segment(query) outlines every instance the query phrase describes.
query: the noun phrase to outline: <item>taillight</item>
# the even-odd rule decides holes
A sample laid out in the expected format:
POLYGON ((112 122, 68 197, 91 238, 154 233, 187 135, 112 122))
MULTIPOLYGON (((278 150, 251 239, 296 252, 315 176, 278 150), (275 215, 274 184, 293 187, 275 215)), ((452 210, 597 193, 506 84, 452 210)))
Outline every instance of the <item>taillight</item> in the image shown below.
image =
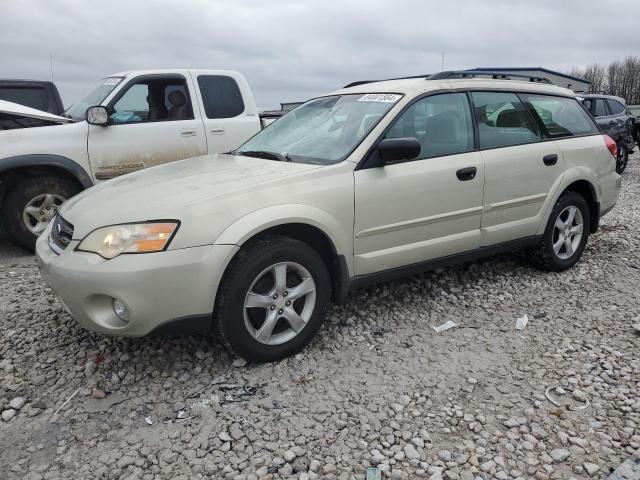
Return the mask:
POLYGON ((614 140, 609 136, 605 134, 604 137, 606 145, 614 159, 617 158, 617 146, 614 140))

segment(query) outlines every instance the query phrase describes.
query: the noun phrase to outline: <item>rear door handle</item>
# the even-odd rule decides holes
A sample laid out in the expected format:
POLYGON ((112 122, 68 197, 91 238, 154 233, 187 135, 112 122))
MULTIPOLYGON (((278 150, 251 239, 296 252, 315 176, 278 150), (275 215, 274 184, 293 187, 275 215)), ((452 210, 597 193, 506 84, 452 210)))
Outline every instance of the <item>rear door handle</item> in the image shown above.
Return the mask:
POLYGON ((215 135, 220 135, 225 133, 225 129, 220 127, 213 127, 210 132, 215 135))
POLYGON ((558 155, 556 154, 550 154, 543 157, 543 161, 546 166, 552 166, 556 164, 558 160, 558 155))
POLYGON ((182 131, 181 129, 180 135, 186 137, 191 136, 195 136, 197 135, 197 131, 194 129, 183 129, 182 131))
POLYGON ((477 172, 477 168, 475 167, 468 167, 461 169, 457 170, 456 174, 457 178, 461 181, 466 181, 471 180, 475 178, 477 172))

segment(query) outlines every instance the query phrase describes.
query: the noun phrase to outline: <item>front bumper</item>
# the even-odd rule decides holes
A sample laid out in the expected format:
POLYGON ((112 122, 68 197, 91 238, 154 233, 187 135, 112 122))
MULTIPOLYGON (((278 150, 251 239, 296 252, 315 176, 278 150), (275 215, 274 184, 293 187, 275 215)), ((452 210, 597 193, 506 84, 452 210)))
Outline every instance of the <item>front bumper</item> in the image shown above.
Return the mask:
POLYGON ((38 239, 36 245, 36 258, 43 279, 57 293, 65 307, 78 323, 87 329, 111 335, 132 336, 142 336, 176 319, 211 316, 218 287, 226 266, 239 247, 232 245, 209 245, 147 254, 125 254, 108 261, 95 254, 75 251, 78 241, 73 241, 59 256, 48 244, 50 226, 38 239), (116 315, 113 309, 114 298, 126 304, 129 314, 129 321, 125 322, 116 315))

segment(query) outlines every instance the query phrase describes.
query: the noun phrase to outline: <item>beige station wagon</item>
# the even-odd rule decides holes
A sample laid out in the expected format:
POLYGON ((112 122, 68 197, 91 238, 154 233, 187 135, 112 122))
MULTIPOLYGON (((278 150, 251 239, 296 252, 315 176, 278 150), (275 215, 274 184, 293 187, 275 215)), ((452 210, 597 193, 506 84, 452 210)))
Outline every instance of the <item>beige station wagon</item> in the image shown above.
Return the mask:
POLYGON ((537 263, 547 270, 561 271, 571 267, 580 259, 589 235, 597 231, 600 218, 615 206, 621 181, 615 170, 615 144, 599 129, 571 91, 537 81, 466 78, 457 72, 426 77, 361 83, 306 102, 228 154, 203 156, 141 171, 97 185, 66 202, 37 242, 37 256, 43 278, 55 290, 72 316, 84 327, 110 335, 140 336, 165 328, 215 327, 226 344, 237 354, 251 361, 271 361, 301 350, 320 328, 329 300, 339 303, 356 287, 520 247, 528 247, 537 263))

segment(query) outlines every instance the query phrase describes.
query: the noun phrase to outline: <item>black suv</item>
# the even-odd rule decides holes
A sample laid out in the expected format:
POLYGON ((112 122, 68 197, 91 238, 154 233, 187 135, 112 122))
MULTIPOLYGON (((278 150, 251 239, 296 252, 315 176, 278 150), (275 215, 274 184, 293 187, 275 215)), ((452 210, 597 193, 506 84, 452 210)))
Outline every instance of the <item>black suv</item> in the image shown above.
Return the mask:
POLYGON ((634 141, 633 134, 635 119, 626 104, 624 99, 614 96, 599 94, 579 94, 578 97, 582 102, 586 108, 594 117, 602 132, 610 136, 617 143, 617 162, 616 169, 618 173, 622 173, 626 168, 628 160, 628 154, 633 153, 634 145, 634 141))

